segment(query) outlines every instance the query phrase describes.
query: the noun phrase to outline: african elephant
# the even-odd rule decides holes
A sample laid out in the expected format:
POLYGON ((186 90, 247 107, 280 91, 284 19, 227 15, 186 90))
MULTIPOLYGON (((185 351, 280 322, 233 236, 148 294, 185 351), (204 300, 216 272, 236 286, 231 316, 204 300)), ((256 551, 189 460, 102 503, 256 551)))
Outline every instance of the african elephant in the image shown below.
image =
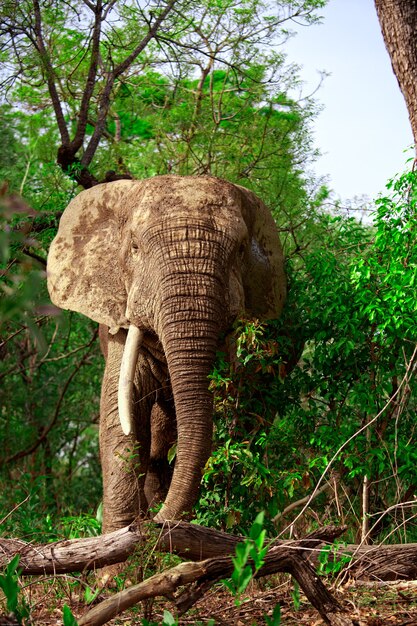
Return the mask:
POLYGON ((213 400, 208 389, 208 379, 221 333, 227 330, 238 315, 265 319, 279 317, 286 295, 283 255, 275 224, 268 209, 252 192, 213 176, 183 177, 167 175, 140 181, 124 180, 98 185, 79 194, 64 211, 48 256, 48 287, 52 301, 59 307, 82 313, 101 325, 100 333, 106 364, 102 387, 100 415, 100 450, 103 473, 103 531, 107 532, 127 525, 157 499, 167 495, 156 520, 177 519, 190 512, 197 497, 203 468, 211 451, 213 400), (178 444, 172 477, 166 459, 167 451, 176 438, 178 444))

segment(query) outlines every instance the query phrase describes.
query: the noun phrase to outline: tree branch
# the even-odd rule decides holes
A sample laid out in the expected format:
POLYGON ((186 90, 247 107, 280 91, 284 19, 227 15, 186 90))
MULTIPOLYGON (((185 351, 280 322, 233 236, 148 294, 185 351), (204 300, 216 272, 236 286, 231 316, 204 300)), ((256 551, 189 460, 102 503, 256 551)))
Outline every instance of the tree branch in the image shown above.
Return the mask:
POLYGON ((91 57, 89 69, 78 115, 78 121, 75 135, 70 145, 74 155, 81 147, 83 143, 88 122, 88 115, 91 98, 93 94, 96 81, 98 65, 102 18, 102 1, 98 0, 96 5, 92 5, 89 1, 87 5, 91 9, 95 16, 91 47, 91 57))
MULTIPOLYGON (((198 586, 183 592, 176 598, 177 607, 183 612, 192 606, 196 599, 214 583, 232 574, 233 566, 230 556, 242 538, 184 522, 174 522, 159 526, 160 532, 156 549, 176 553, 199 562, 195 563, 184 563, 110 598, 87 613, 79 622, 80 626, 99 626, 143 599, 160 595, 172 596, 180 586, 193 584, 198 586)), ((58 573, 99 567, 126 559, 137 547, 150 540, 147 526, 142 522, 100 537, 71 540, 36 546, 17 540, 0 540, 0 562, 7 563, 16 553, 20 554, 20 566, 25 574, 58 573)), ((328 625, 352 626, 351 621, 346 618, 339 604, 327 590, 306 558, 309 550, 318 548, 324 537, 332 540, 343 532, 344 528, 329 527, 298 541, 277 541, 273 543, 257 576, 263 576, 278 572, 288 572, 297 580, 309 600, 328 625)))
POLYGON ((90 352, 92 346, 98 335, 98 327, 94 332, 94 333, 87 347, 88 349, 74 369, 73 371, 65 383, 60 395, 51 422, 42 431, 40 436, 29 448, 22 450, 3 460, 0 464, 6 466, 33 453, 45 440, 56 423, 58 419, 63 400, 70 384, 77 373, 85 362, 90 352))
POLYGON ((126 71, 148 44, 156 35, 163 22, 172 10, 178 0, 170 0, 165 8, 157 18, 147 34, 136 48, 120 63, 114 69, 108 76, 107 81, 100 98, 98 118, 97 119, 93 133, 89 143, 80 162, 84 168, 88 167, 92 160, 96 151, 103 133, 110 106, 110 98, 114 83, 117 78, 126 71))
MULTIPOLYGON (((101 626, 132 606, 145 599, 159 596, 172 597, 179 587, 192 584, 207 591, 213 584, 224 578, 230 577, 233 571, 233 564, 230 556, 223 556, 202 561, 197 563, 191 562, 185 562, 165 572, 155 575, 141 583, 128 588, 110 597, 91 609, 79 621, 79 626, 101 626)), ((297 581, 311 603, 318 611, 326 624, 337 626, 353 626, 352 622, 344 613, 343 609, 316 575, 314 570, 302 555, 287 548, 279 549, 275 548, 266 556, 265 565, 257 572, 257 577, 261 577, 271 573, 282 572, 290 573, 297 581)), ((190 608, 200 596, 193 590, 185 589, 175 600, 176 605, 180 607, 181 614, 190 608)))
POLYGON ((309 506, 313 500, 326 491, 332 487, 332 484, 329 482, 323 485, 318 489, 314 491, 310 496, 310 494, 294 502, 291 502, 282 512, 278 512, 272 520, 275 525, 279 520, 281 518, 285 516, 293 510, 308 503, 309 506))
POLYGON ((45 47, 42 30, 42 21, 39 0, 33 0, 33 5, 35 21, 35 25, 34 27, 36 38, 36 45, 40 58, 43 69, 45 73, 49 91, 54 110, 61 139, 63 145, 68 145, 70 141, 68 130, 64 116, 61 103, 55 82, 55 73, 48 54, 45 47))

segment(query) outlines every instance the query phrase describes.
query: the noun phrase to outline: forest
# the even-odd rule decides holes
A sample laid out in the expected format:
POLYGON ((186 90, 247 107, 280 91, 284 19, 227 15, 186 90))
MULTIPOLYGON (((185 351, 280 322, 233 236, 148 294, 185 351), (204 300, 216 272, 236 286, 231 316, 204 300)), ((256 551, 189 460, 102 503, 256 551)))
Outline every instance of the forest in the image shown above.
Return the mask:
MULTIPOLYGON (((295 624, 368 625, 417 623, 414 580, 417 576, 416 320, 417 240, 417 180, 414 157, 386 183, 386 192, 368 203, 365 212, 348 211, 313 168, 318 155, 313 136, 320 94, 295 98, 301 79, 285 48, 294 21, 313 29, 327 0, 3 0, 0 9, 0 221, 0 625, 162 624, 295 624), (96 320, 53 304, 47 289, 47 256, 65 208, 81 191, 94 193, 98 185, 141 181, 163 175, 217 177, 254 193, 271 211, 283 249, 288 296, 279 319, 263 320, 261 316, 238 317, 217 350, 207 383, 213 405, 213 440, 193 513, 167 526, 148 515, 118 529, 103 526, 103 493, 99 435, 101 386, 105 367, 96 320)), ((406 103, 414 136, 417 143, 417 9, 411 0, 374 0, 382 35, 406 103)), ((171 445, 164 463, 174 468, 178 446, 171 445)))

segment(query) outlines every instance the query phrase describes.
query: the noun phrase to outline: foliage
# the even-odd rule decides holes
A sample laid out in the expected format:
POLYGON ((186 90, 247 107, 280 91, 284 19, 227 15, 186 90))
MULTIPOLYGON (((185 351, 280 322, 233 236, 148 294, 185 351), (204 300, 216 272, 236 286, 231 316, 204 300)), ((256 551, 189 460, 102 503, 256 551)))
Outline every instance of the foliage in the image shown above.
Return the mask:
POLYGON ((71 539, 82 537, 91 537, 100 535, 101 527, 101 521, 95 516, 83 513, 76 516, 61 517, 60 522, 60 529, 62 529, 62 533, 66 538, 71 539))
MULTIPOLYGON (((257 505, 264 506, 272 517, 290 502, 307 494, 331 462, 336 473, 339 504, 359 517, 370 516, 372 538, 389 528, 393 531, 402 520, 401 537, 414 538, 412 516, 405 525, 406 502, 412 499, 416 483, 414 447, 409 445, 415 430, 415 346, 416 209, 417 178, 414 171, 388 183, 388 196, 377 199, 374 226, 367 226, 347 217, 322 213, 316 223, 320 230, 320 239, 300 256, 292 255, 289 265, 290 287, 289 317, 293 331, 305 346, 299 366, 288 373, 288 359, 277 328, 272 325, 244 325, 236 328, 237 362, 230 364, 223 358, 219 359, 212 380, 219 419, 216 423, 217 449, 206 467, 204 495, 200 501, 199 518, 241 531, 248 519, 247 486, 257 492, 257 505), (369 511, 361 511, 360 492, 365 475, 371 483, 369 511), (297 304, 297 318, 291 312, 292 300, 297 304)), ((327 515, 339 517, 341 511, 329 508, 327 515)))
POLYGON ((44 348, 40 351, 36 335, 20 324, 10 325, 3 344, 3 357, 1 363, 1 372, 8 382, 1 390, 2 406, 10 408, 0 414, 0 431, 4 444, 0 458, 1 507, 4 512, 15 508, 10 501, 11 492, 5 486, 13 481, 13 502, 23 504, 2 521, 2 532, 15 532, 31 537, 38 527, 42 533, 48 532, 50 516, 64 515, 72 511, 90 510, 98 505, 101 490, 98 472, 97 426, 93 423, 92 416, 97 415, 102 364, 98 354, 96 338, 97 332, 93 325, 80 321, 78 317, 65 315, 51 323, 43 319, 37 322, 44 348), (86 479, 90 485, 87 492, 82 486, 86 479))
MULTIPOLYGON (((36 171, 34 167, 29 197, 41 211, 37 211, 15 192, 9 192, 5 185, 0 199, 2 232, 0 238, 1 270, 2 274, 0 308, 1 331, 0 352, 1 405, 0 416, 0 436, 3 442, 0 458, 0 505, 5 514, 13 510, 13 515, 5 515, 0 521, 1 532, 33 537, 38 533, 57 539, 56 523, 51 521, 58 511, 61 515, 81 509, 91 510, 98 505, 101 487, 96 467, 98 463, 97 436, 92 417, 98 414, 99 384, 102 368, 96 341, 97 331, 92 323, 77 316, 60 312, 51 305, 45 283, 45 263, 48 246, 56 231, 58 221, 56 209, 62 209, 70 197, 66 189, 47 190, 49 181, 44 177, 45 188, 37 192, 36 171), (81 487, 88 475, 90 487, 87 491, 81 487)), ((21 153, 15 153, 16 162, 20 162, 21 153)), ((21 138, 25 145, 28 130, 21 138)))
POLYGON ((267 616, 269 615, 264 615, 265 622, 266 626, 279 626, 281 623, 281 608, 279 604, 277 604, 274 608, 271 617, 267 616))
MULTIPOLYGON (((260 57, 266 48, 286 39, 288 35, 287 22, 294 18, 303 23, 313 23, 318 19, 315 11, 325 5, 325 0, 279 0, 269 3, 253 0, 247 2, 200 0, 191 4, 184 0, 152 1, 143 6, 133 2, 74 2, 69 4, 41 3, 35 0, 21 2, 5 1, 0 11, 0 54, 7 62, 1 82, 10 99, 24 103, 34 111, 44 110, 56 119, 58 164, 67 175, 85 187, 96 184, 101 173, 93 159, 101 142, 117 146, 126 136, 120 126, 126 122, 113 105, 117 97, 127 98, 131 90, 131 80, 150 68, 161 67, 168 80, 174 77, 192 79, 197 71, 201 73, 199 85, 207 79, 211 80, 214 71, 222 66, 238 77, 238 82, 249 82, 255 86, 263 80, 252 58, 260 57)), ((152 134, 145 121, 136 120, 135 130, 148 137, 152 134)), ((198 92, 191 114, 192 129, 198 124, 193 115, 198 112, 201 97, 198 92)), ((265 80, 272 84, 278 80, 273 62, 272 71, 265 80)), ((223 121, 220 106, 214 121, 219 124, 223 121)), ((116 157, 116 169, 125 169, 123 161, 116 157)), ((176 119, 177 130, 184 115, 176 119)), ((225 85, 221 89, 223 96, 228 93, 225 85)), ((157 106, 165 108, 160 97, 157 106)), ((190 113, 184 105, 183 114, 190 113)))
POLYGON ((6 600, 6 608, 7 612, 12 614, 17 620, 19 624, 28 623, 26 620, 29 616, 29 607, 25 599, 21 597, 21 590, 19 584, 19 574, 18 565, 20 556, 16 555, 6 567, 3 574, 0 574, 0 588, 4 593, 6 600))
POLYGON ((242 595, 250 582, 263 565, 268 548, 264 546, 266 532, 263 528, 264 517, 264 513, 262 512, 257 515, 251 527, 248 538, 238 544, 235 549, 235 555, 232 559, 234 568, 230 580, 222 580, 225 585, 235 596, 235 603, 240 605, 242 595))
MULTIPOLYGON (((311 99, 296 100, 297 72, 284 55, 289 19, 314 23, 323 0, 244 1, 220 0, 93 3, 3 2, 0 11, 0 61, 4 61, 1 82, 7 97, 0 103, 0 130, 3 148, 0 159, 0 195, 0 323, 0 437, 3 444, 0 456, 0 533, 42 541, 99 533, 101 492, 97 423, 102 364, 95 325, 81 316, 57 311, 50 305, 44 281, 47 250, 63 210, 80 185, 86 187, 118 174, 141 178, 159 173, 220 175, 257 192, 272 209, 288 259, 289 297, 283 317, 278 322, 238 321, 219 355, 209 383, 215 397, 215 446, 203 476, 204 488, 195 514, 198 522, 251 535, 237 550, 230 587, 241 595, 263 559, 265 534, 277 534, 276 518, 290 503, 307 495, 331 467, 333 490, 321 495, 300 519, 301 529, 326 520, 348 521, 354 535, 363 517, 369 519, 369 538, 416 539, 413 502, 417 485, 415 435, 417 177, 414 170, 388 183, 387 196, 377 200, 373 223, 363 223, 323 206, 330 194, 308 171, 315 156, 310 130, 317 108, 311 99), (266 516, 253 522, 252 495, 266 516), (360 496, 366 478, 370 503, 365 511, 360 496)), ((19 595, 17 561, 11 562, 0 580, 10 610, 25 620, 26 608, 19 595)), ((319 558, 322 572, 334 575, 345 562, 324 551, 319 558)), ((265 623, 280 624, 278 606, 265 623)), ((64 609, 64 625, 76 622, 69 609, 64 609)), ((166 610, 163 623, 177 623, 166 610)))
MULTIPOLYGON (((3 197, 2 233, 0 244, 2 279, 0 365, 1 388, 0 437, 5 442, 0 456, 0 508, 7 513, 0 521, 1 533, 54 538, 83 530, 85 515, 93 517, 101 498, 98 452, 97 421, 102 364, 93 323, 80 316, 56 311, 49 303, 44 280, 46 254, 62 211, 76 191, 76 183, 97 182, 111 169, 141 177, 158 173, 215 173, 257 190, 289 219, 313 209, 322 193, 305 172, 314 156, 308 130, 316 106, 308 98, 299 104, 287 94, 297 84, 296 71, 271 46, 287 38, 287 26, 292 16, 307 23, 314 22, 322 0, 282 1, 268 7, 257 0, 246 3, 204 1, 191 5, 177 1, 159 33, 119 74, 111 72, 139 47, 143 37, 168 4, 158 2, 141 9, 134 3, 111 3, 93 12, 89 3, 39 3, 26 0, 22 3, 4 2, 1 8, 0 46, 7 63, 1 78, 8 97, 0 104, 0 127, 5 147, 0 159, 0 179, 8 180, 8 192, 3 197), (79 523, 64 521, 79 515, 79 523), (108 87, 108 104, 101 99, 108 87)), ((262 473, 262 454, 240 454, 247 467, 249 488, 258 484, 251 463, 262 473)))
MULTIPOLYGON (((250 529, 248 537, 236 546, 235 551, 235 555, 232 559, 233 565, 233 571, 230 579, 226 579, 222 581, 223 583, 235 597, 235 605, 239 607, 242 603, 242 597, 251 581, 259 571, 264 564, 269 545, 265 545, 266 532, 263 527, 264 523, 264 512, 260 512, 256 517, 250 529)), ((271 617, 264 615, 265 623, 270 626, 278 626, 281 622, 281 610, 278 603, 274 608, 271 617)))
MULTIPOLYGON (((238 322, 229 349, 233 357, 228 359, 224 353, 219 356, 211 378, 211 387, 215 395, 216 424, 215 429, 216 447, 206 466, 203 480, 206 487, 200 501, 197 519, 202 523, 213 523, 225 529, 246 532, 254 512, 247 505, 247 490, 257 494, 257 502, 261 503, 267 513, 266 527, 273 532, 271 520, 283 504, 287 493, 292 497, 294 490, 293 483, 302 478, 298 467, 282 465, 285 447, 282 441, 277 444, 275 429, 281 422, 277 411, 284 412, 290 400, 296 401, 287 378, 301 353, 303 344, 297 322, 291 321, 294 336, 288 337, 287 328, 293 312, 291 298, 281 320, 269 323, 249 322, 238 322)), ((293 449, 288 449, 289 456, 293 453, 293 449)))
POLYGON ((41 288, 44 278, 44 271, 39 266, 39 262, 28 254, 29 250, 37 247, 36 242, 30 239, 25 229, 24 217, 18 227, 17 220, 13 219, 13 215, 19 212, 21 216, 33 215, 33 210, 19 198, 7 194, 7 188, 5 184, 0 192, 0 269, 2 280, 0 285, 1 293, 1 313, 0 324, 13 320, 32 319, 26 314, 34 309, 37 304, 41 304, 37 295, 41 288))
POLYGON ((415 481, 415 461, 408 443, 414 432, 414 382, 412 377, 415 355, 415 300, 412 296, 417 258, 415 251, 415 214, 416 174, 412 172, 388 184, 393 195, 378 199, 374 230, 366 239, 355 229, 346 230, 339 220, 337 228, 350 252, 344 258, 328 245, 321 253, 310 256, 306 263, 311 287, 304 291, 306 298, 303 303, 320 301, 320 310, 313 311, 308 321, 315 329, 310 353, 306 352, 300 373, 304 381, 303 393, 308 397, 304 411, 297 411, 303 423, 305 443, 322 454, 323 464, 344 444, 343 453, 337 462, 341 475, 354 487, 365 474, 373 481, 373 511, 387 508, 393 501, 401 502, 415 481), (332 282, 331 299, 321 283, 327 276, 332 282), (345 444, 361 427, 365 430, 345 444))
POLYGON ((300 590, 299 585, 295 580, 294 583, 292 594, 291 593, 293 602, 294 610, 297 611, 299 610, 301 602, 300 601, 300 590))
POLYGON ((77 621, 73 615, 68 605, 64 605, 63 610, 63 626, 78 626, 78 622, 77 621))
POLYGON ((332 544, 323 546, 320 551, 318 557, 318 572, 326 576, 334 576, 340 572, 352 559, 352 555, 348 554, 343 554, 343 549, 344 545, 337 542, 332 544))
MULTIPOLYGON (((127 98, 125 90, 116 100, 114 106, 120 125, 120 132, 126 134, 126 141, 118 145, 119 155, 130 172, 139 178, 168 173, 179 174, 213 174, 244 185, 260 193, 267 201, 273 198, 273 207, 282 204, 295 213, 305 195, 303 172, 292 167, 294 162, 307 165, 312 155, 306 127, 316 108, 310 100, 302 106, 288 97, 285 92, 291 87, 291 77, 285 73, 283 57, 264 54, 257 59, 257 66, 249 69, 255 73, 251 80, 247 75, 243 80, 231 70, 212 69, 207 77, 203 69, 200 78, 168 80, 154 71, 131 79, 127 98), (271 85, 267 77, 272 68, 284 74, 276 85, 271 85)), ((106 164, 112 159, 112 151, 102 151, 106 164)))

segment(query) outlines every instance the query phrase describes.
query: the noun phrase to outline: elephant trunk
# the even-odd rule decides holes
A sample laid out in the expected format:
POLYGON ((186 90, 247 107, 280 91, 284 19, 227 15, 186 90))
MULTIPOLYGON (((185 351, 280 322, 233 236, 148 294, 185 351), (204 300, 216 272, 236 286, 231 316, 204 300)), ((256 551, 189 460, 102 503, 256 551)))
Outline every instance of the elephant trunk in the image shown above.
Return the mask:
POLYGON ((204 466, 211 452, 213 401, 209 386, 208 376, 213 366, 219 335, 223 325, 225 307, 223 281, 217 276, 206 274, 194 277, 192 284, 187 285, 187 294, 165 298, 160 315, 161 327, 159 335, 163 345, 168 365, 176 412, 178 439, 175 466, 170 488, 162 508, 156 517, 157 521, 177 519, 190 512, 197 498, 204 466))

